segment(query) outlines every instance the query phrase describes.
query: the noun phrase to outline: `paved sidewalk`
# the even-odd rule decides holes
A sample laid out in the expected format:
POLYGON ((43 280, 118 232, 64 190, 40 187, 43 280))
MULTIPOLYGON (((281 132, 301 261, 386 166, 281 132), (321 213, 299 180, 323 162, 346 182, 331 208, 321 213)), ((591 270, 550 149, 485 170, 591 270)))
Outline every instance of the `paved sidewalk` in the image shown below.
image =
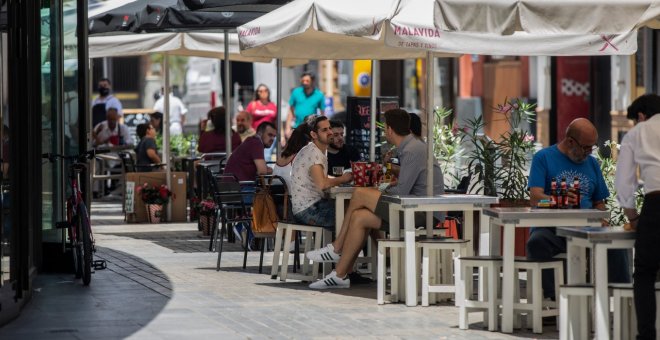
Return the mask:
MULTIPOLYGON (((243 252, 232 243, 224 253, 220 272, 215 270, 217 253, 208 252, 208 238, 202 236, 193 223, 152 225, 146 224, 124 224, 119 203, 107 202, 93 204, 92 217, 98 251, 96 256, 107 260, 108 268, 93 274, 90 287, 85 287, 71 275, 53 274, 40 275, 34 285, 34 297, 17 320, 0 329, 0 339, 206 339, 210 338, 231 339, 364 339, 478 339, 557 338, 558 334, 553 327, 545 327, 546 332, 540 337, 520 330, 515 336, 483 330, 478 314, 471 314, 472 328, 463 332, 457 328, 458 309, 451 305, 409 308, 402 304, 376 305, 376 284, 358 285, 349 289, 321 292, 308 289, 305 283, 272 281, 269 274, 258 274, 259 252, 248 253, 248 270, 241 269, 243 252)), ((265 255, 264 263, 270 264, 272 253, 265 255)), ((270 271, 270 265, 264 267, 265 273, 270 271)))

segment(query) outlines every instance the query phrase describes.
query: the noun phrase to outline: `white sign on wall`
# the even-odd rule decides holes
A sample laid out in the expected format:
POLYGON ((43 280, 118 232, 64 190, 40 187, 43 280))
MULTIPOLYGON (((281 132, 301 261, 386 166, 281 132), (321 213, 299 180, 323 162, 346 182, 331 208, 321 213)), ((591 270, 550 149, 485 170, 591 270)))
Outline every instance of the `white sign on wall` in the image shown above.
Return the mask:
POLYGON ((134 198, 135 182, 129 181, 128 180, 125 184, 126 188, 125 199, 125 211, 127 214, 134 213, 134 198))

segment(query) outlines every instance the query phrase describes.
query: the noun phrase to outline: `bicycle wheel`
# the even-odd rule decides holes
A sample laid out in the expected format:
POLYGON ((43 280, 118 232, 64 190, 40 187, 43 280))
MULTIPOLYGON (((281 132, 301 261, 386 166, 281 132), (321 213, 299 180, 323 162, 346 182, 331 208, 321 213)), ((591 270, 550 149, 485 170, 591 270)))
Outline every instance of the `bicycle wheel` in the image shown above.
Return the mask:
POLYGON ((69 233, 68 237, 71 245, 71 250, 73 261, 75 278, 77 279, 81 278, 83 274, 82 265, 82 258, 81 243, 79 240, 79 229, 80 222, 78 216, 73 216, 72 210, 70 201, 68 202, 67 213, 67 220, 71 222, 68 232, 69 233))
POLYGON ((81 238, 78 242, 82 245, 77 248, 81 249, 82 269, 82 277, 84 285, 89 285, 91 281, 91 268, 93 260, 92 248, 91 231, 90 222, 86 207, 82 202, 78 206, 79 234, 81 238))

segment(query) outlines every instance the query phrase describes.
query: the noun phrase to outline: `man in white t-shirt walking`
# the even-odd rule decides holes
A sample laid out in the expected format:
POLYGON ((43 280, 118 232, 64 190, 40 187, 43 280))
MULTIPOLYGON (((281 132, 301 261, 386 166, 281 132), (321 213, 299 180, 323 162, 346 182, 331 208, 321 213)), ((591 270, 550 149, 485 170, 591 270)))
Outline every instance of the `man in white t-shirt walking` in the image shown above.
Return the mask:
POLYGON ((346 173, 339 177, 328 177, 327 172, 327 149, 333 134, 327 117, 319 116, 309 122, 312 141, 300 150, 295 159, 292 166, 291 179, 292 211, 297 222, 323 227, 328 229, 334 228, 335 220, 335 208, 333 202, 326 198, 323 191, 328 188, 352 181, 352 173, 346 173))
MULTIPOLYGON (((182 128, 184 124, 185 120, 185 114, 189 111, 184 105, 182 101, 171 92, 170 91, 169 97, 170 117, 169 115, 170 127, 170 135, 179 135, 183 133, 182 128)), ((165 113, 164 106, 164 95, 161 95, 154 105, 153 110, 157 112, 165 113)))

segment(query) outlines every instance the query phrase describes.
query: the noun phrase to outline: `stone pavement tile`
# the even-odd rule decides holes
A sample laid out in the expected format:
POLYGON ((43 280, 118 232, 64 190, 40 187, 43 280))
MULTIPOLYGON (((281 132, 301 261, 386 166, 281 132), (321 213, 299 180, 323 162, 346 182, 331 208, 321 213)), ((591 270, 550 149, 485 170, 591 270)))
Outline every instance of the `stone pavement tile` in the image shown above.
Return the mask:
POLYGON ((265 253, 263 274, 258 273, 259 252, 248 253, 248 269, 242 269, 243 253, 238 244, 227 244, 222 256, 222 269, 216 272, 217 253, 208 252, 208 239, 200 237, 196 223, 159 224, 123 224, 111 219, 113 209, 118 216, 122 207, 105 202, 103 206, 103 214, 95 215, 93 205, 92 216, 99 256, 108 260, 108 269, 94 274, 91 287, 84 288, 70 276, 53 278, 41 286, 41 290, 17 320, 0 330, 0 338, 13 339, 29 333, 32 340, 58 338, 68 330, 76 331, 60 338, 80 338, 80 334, 100 333, 98 339, 121 334, 120 338, 143 339, 352 339, 479 339, 558 338, 556 330, 539 336, 528 331, 506 334, 481 329, 480 315, 471 315, 472 326, 468 331, 458 330, 458 309, 450 304, 427 307, 407 307, 402 304, 376 305, 376 284, 355 286, 350 289, 322 292, 310 290, 307 283, 270 280, 271 253, 265 253), (76 304, 87 313, 83 316, 70 308, 76 304), (110 331, 103 326, 103 320, 116 327, 110 331), (75 315, 86 323, 73 322, 70 317, 75 315))

